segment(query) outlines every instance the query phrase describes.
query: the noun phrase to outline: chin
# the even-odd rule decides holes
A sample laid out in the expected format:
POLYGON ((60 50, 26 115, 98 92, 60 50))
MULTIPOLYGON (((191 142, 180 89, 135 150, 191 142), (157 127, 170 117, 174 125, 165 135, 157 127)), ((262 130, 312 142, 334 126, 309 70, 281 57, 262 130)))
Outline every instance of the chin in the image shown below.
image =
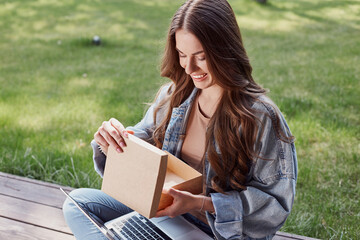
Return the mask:
POLYGON ((207 88, 213 85, 211 83, 210 81, 204 81, 200 82, 194 81, 193 82, 196 88, 200 89, 202 90, 207 88))

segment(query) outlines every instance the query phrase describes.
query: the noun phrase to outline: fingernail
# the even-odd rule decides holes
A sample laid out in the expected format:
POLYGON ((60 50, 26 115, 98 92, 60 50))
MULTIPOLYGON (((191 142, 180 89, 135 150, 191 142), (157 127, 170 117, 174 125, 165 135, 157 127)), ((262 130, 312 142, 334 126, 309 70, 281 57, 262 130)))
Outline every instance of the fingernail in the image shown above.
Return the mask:
POLYGON ((134 135, 134 131, 130 130, 126 130, 127 132, 128 133, 134 135))
POLYGON ((118 148, 115 150, 119 153, 121 153, 122 152, 120 148, 118 148))
POLYGON ((123 148, 127 146, 122 142, 120 144, 120 148, 121 147, 123 148))
POLYGON ((126 137, 128 137, 128 134, 126 130, 123 132, 123 135, 126 137))

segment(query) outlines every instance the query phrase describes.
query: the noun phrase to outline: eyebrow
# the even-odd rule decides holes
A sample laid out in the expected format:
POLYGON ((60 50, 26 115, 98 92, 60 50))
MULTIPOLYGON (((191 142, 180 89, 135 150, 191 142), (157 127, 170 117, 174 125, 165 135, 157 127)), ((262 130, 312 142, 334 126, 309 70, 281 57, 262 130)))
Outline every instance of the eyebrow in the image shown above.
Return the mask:
MULTIPOLYGON (((195 55, 205 52, 202 50, 199 51, 192 54, 193 55, 195 55)), ((181 53, 183 54, 183 52, 176 47, 176 50, 181 53)))

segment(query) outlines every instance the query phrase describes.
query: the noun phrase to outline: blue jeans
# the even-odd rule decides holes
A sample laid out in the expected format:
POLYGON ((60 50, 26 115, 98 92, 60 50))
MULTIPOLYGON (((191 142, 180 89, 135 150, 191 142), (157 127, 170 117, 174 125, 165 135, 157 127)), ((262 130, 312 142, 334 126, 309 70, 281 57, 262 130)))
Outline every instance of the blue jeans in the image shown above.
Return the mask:
MULTIPOLYGON (((69 194, 96 219, 100 222, 104 223, 118 217, 133 211, 133 210, 106 194, 99 190, 83 188, 74 190, 69 194)), ((77 240, 108 240, 89 219, 67 198, 63 205, 63 211, 66 223, 70 228, 77 240)), ((213 236, 210 227, 189 214, 183 215, 185 219, 194 224, 211 236, 213 236)))

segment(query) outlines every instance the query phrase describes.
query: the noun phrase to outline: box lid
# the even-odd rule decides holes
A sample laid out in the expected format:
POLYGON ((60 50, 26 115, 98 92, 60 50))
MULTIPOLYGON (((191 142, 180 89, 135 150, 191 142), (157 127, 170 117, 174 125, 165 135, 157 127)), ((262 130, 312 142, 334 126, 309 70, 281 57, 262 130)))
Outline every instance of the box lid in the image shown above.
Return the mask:
POLYGON ((109 146, 101 190, 144 216, 148 218, 154 217, 157 211, 164 183, 166 173, 168 156, 165 152, 146 142, 134 136, 129 134, 129 139, 125 138, 126 146, 123 153, 119 153, 113 148, 109 146))

